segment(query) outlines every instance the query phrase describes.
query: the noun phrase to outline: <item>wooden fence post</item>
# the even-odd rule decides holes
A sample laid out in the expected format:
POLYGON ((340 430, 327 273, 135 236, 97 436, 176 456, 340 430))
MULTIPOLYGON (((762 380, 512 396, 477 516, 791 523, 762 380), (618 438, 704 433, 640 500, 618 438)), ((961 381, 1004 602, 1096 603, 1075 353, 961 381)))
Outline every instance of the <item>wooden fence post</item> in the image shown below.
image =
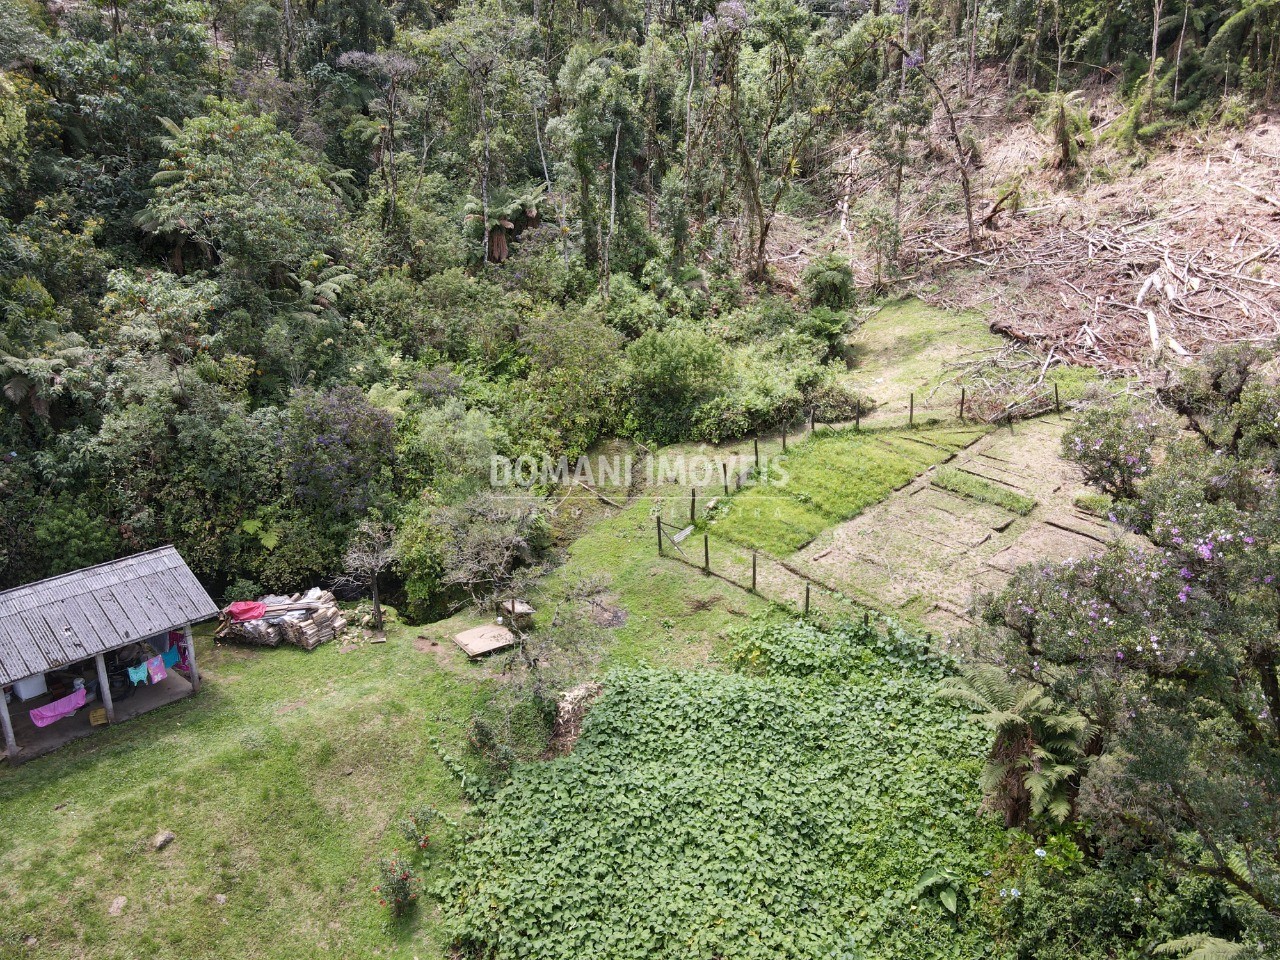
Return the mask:
POLYGON ((755 463, 755 468, 758 474, 760 467, 760 456, 758 438, 758 436, 753 438, 753 442, 755 463))
POLYGON ((754 549, 752 552, 752 570, 751 591, 756 593, 757 583, 757 553, 754 549))
POLYGON ((708 574, 710 573, 709 550, 709 536, 704 533, 704 573, 708 574))
POLYGON ((787 425, 784 423, 782 426, 782 452, 785 453, 787 452, 787 425))
POLYGON ((696 524, 696 488, 691 488, 690 517, 690 525, 696 524))
POLYGON ((966 391, 965 387, 962 386, 959 411, 959 419, 963 422, 965 418, 965 411, 966 391))
POLYGON ((721 461, 723 483, 725 496, 727 496, 729 492, 729 488, 727 476, 727 462, 721 461))
POLYGON ((1061 415, 1061 409, 1059 389, 1059 385, 1055 382, 1054 386, 1055 408, 1057 414, 1061 415))
POLYGON ((910 392, 909 407, 909 426, 914 426, 914 391, 910 392))
POLYGON ((864 627, 869 627, 869 612, 864 611, 864 618, 863 623, 864 627))
POLYGON ((657 524, 657 539, 658 555, 663 556, 662 525, 661 516, 656 518, 657 524))
POLYGON ((806 618, 809 614, 810 606, 810 586, 806 581, 805 589, 804 610, 803 614, 806 618))
POLYGON ((814 427, 815 409, 811 407, 809 414, 809 422, 808 427, 810 435, 814 432, 814 427))
POLYGON ((860 414, 861 410, 859 401, 855 400, 855 430, 860 431, 860 414))

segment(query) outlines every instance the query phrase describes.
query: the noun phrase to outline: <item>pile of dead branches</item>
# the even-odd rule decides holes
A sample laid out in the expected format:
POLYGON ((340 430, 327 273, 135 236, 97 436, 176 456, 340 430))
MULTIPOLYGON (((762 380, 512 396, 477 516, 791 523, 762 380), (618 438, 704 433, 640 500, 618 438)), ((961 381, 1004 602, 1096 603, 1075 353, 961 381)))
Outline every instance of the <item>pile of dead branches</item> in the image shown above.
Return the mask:
POLYGON ((1149 375, 1167 364, 1194 360, 1224 343, 1273 341, 1280 332, 1280 199, 1273 186, 1280 164, 1280 131, 1263 124, 1237 141, 1212 145, 1191 142, 1162 152, 1143 171, 1113 183, 1097 182, 1077 193, 1049 190, 1042 206, 1015 212, 992 208, 984 219, 980 249, 969 250, 963 233, 953 225, 915 234, 904 243, 903 258, 921 264, 929 275, 949 274, 940 294, 927 298, 943 307, 980 307, 992 317, 992 328, 1045 354, 1052 348, 1063 361, 1088 364, 1128 375, 1149 375))
POLYGON ((1046 373, 1059 360, 1053 347, 1043 356, 1019 343, 1012 343, 973 352, 950 364, 928 396, 930 400, 946 387, 949 394, 965 388, 965 419, 990 423, 1001 423, 1040 415, 1054 409, 1056 400, 1053 386, 1046 381, 1046 373))

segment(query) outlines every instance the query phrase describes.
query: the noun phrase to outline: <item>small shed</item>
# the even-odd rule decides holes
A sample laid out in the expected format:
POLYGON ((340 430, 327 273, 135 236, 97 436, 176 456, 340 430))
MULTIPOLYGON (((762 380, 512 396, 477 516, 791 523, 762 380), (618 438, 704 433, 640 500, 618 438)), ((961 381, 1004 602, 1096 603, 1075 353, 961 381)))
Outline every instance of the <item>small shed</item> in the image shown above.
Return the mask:
POLYGON ((127 719, 198 691, 200 683, 190 625, 217 616, 216 605, 172 545, 3 591, 0 597, 0 718, 8 760, 12 763, 43 753, 89 732, 94 726, 127 719))

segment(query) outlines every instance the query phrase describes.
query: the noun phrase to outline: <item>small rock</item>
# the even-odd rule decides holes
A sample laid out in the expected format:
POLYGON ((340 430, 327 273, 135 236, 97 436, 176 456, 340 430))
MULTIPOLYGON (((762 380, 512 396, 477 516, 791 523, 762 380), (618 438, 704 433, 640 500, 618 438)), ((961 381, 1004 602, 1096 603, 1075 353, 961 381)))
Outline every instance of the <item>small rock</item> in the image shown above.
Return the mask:
POLYGON ((68 805, 64 802, 55 805, 53 809, 55 812, 63 809, 68 805))
POLYGON ((24 945, 29 948, 34 948, 39 945, 36 936, 29 935, 23 939, 24 945))
POLYGON ((227 902, 227 895, 219 893, 214 895, 215 902, 220 905, 225 905, 227 902))
POLYGON ((117 896, 112 902, 109 908, 109 915, 114 916, 120 916, 123 912, 128 899, 124 896, 117 896))
POLYGON ((176 839, 176 835, 172 831, 166 830, 157 834, 154 838, 152 842, 154 850, 158 851, 162 850, 170 844, 176 839))
POLYGON ((349 768, 344 771, 344 776, 351 776, 354 772, 354 768, 349 768))

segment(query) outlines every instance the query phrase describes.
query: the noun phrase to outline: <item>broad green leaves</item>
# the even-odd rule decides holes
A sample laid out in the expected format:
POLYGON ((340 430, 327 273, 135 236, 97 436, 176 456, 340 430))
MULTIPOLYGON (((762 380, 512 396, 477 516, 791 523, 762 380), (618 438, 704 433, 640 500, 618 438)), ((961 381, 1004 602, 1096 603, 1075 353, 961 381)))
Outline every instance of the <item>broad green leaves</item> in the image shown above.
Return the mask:
POLYGON ((640 670, 612 674, 572 756, 522 767, 491 807, 487 823, 442 894, 457 939, 496 957, 787 957, 828 957, 852 944, 885 958, 972 957, 986 950, 984 933, 967 922, 958 891, 980 873, 983 849, 996 835, 991 821, 976 819, 975 775, 987 741, 983 732, 929 694, 945 667, 910 638, 847 625, 827 633, 799 624, 750 631, 741 638, 734 659, 751 674, 686 673, 640 670), (945 865, 947 882, 921 901, 910 895, 913 882, 934 865, 945 865))

